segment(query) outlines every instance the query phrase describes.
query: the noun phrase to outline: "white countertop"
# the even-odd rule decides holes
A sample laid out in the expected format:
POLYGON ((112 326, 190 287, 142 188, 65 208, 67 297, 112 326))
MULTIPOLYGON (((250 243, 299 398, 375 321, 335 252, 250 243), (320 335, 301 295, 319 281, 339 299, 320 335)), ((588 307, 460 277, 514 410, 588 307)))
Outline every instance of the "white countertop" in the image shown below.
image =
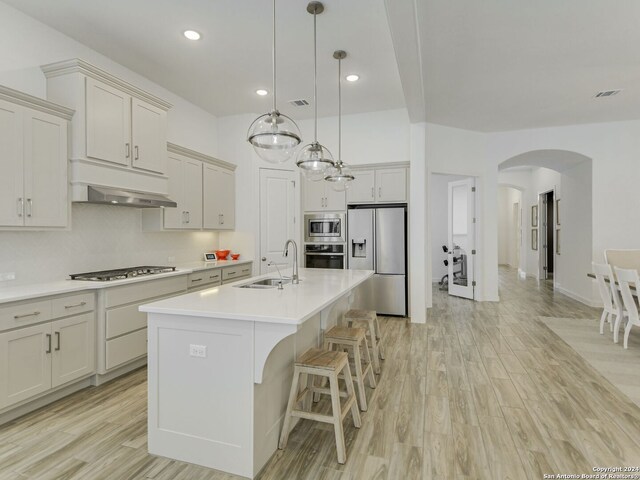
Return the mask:
POLYGON ((269 323, 300 324, 372 276, 375 272, 366 270, 300 269, 300 284, 285 284, 283 290, 275 288, 262 289, 238 288, 237 286, 256 281, 263 278, 278 278, 277 274, 262 275, 197 292, 190 293, 143 305, 139 308, 141 312, 230 319, 269 323))
POLYGON ((0 304, 17 301, 33 299, 39 297, 70 293, 87 290, 93 290, 129 284, 169 277, 188 274, 194 272, 209 269, 226 267, 235 265, 251 263, 251 259, 235 260, 222 260, 214 262, 207 262, 201 261, 172 265, 176 267, 176 271, 166 273, 136 277, 126 279, 100 282, 75 280, 62 280, 37 284, 28 284, 16 286, 0 287, 0 304))

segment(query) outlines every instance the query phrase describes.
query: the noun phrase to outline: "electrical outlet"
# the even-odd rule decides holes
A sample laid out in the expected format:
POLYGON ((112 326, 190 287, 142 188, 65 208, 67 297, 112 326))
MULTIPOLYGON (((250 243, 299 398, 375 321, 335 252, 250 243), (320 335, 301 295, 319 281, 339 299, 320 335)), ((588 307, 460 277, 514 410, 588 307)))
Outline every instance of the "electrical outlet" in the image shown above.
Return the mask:
POLYGON ((206 353, 207 347, 204 345, 200 345, 190 344, 189 354, 193 357, 206 358, 207 354, 206 353))
POLYGON ((15 280, 16 278, 15 272, 7 272, 5 273, 0 273, 0 281, 8 281, 15 280))

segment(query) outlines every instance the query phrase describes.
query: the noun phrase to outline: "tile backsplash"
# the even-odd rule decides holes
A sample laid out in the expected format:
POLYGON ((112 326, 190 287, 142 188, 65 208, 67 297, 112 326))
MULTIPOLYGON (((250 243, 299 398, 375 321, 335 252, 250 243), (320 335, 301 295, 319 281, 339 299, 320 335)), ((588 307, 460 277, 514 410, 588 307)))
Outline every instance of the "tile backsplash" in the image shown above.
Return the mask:
POLYGON ((8 286, 53 281, 67 278, 68 274, 88 271, 146 264, 165 265, 195 261, 203 258, 201 253, 218 248, 218 234, 210 232, 143 232, 141 228, 141 213, 139 209, 106 205, 72 204, 72 227, 70 231, 54 232, 0 231, 0 273, 16 272, 15 280, 0 282, 0 288, 8 286))

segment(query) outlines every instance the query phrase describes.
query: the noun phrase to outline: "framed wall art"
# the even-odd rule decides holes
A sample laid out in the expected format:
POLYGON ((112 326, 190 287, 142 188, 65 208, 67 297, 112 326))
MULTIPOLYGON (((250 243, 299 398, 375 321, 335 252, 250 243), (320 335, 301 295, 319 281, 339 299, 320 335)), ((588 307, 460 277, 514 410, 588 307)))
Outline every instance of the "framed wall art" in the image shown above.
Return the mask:
POLYGON ((531 226, 534 227, 538 227, 538 205, 533 205, 531 208, 531 226))

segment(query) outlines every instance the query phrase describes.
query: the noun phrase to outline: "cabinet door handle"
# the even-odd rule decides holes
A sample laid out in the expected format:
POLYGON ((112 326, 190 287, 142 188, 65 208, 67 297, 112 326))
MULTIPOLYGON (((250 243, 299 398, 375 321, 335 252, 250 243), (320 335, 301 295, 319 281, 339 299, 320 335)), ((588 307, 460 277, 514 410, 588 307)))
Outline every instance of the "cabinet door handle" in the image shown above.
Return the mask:
POLYGON ((61 348, 61 340, 60 342, 61 337, 60 332, 55 332, 57 345, 55 349, 55 351, 59 351, 61 348))
POLYGON ((184 211, 182 213, 182 223, 187 223, 186 218, 186 213, 188 212, 184 211))
POLYGON ((218 221, 219 225, 222 225, 222 214, 219 214, 218 217, 219 217, 218 221))
POLYGON ((139 148, 137 144, 134 148, 135 154, 134 160, 138 160, 139 158, 139 148))
POLYGON ((125 149, 126 158, 130 158, 130 143, 125 143, 125 149))
POLYGON ((28 206, 27 213, 26 217, 30 217, 32 216, 32 212, 33 202, 31 198, 27 198, 27 208, 28 206))
POLYGON ((380 199, 381 197, 381 192, 382 188, 380 186, 378 190, 379 196, 380 199))
POLYGON ((190 212, 188 211, 186 211, 186 220, 187 218, 186 222, 187 224, 190 223, 190 212))
POLYGON ((198 282, 204 280, 201 278, 194 278, 196 279, 191 279, 192 284, 193 283, 198 282))
POLYGON ((224 214, 221 214, 221 224, 224 224, 224 214))
POLYGON ((208 279, 215 280, 213 279, 218 279, 219 277, 219 275, 213 275, 208 277, 210 278, 208 279))
POLYGON ((86 304, 86 302, 84 301, 81 302, 76 304, 68 305, 67 305, 63 308, 67 309, 79 307, 85 306, 86 304))
POLYGON ((29 317, 36 316, 40 315, 41 312, 40 311, 36 311, 31 313, 25 314, 14 315, 14 319, 18 319, 25 318, 29 317))
POLYGON ((24 199, 21 197, 17 199, 17 213, 18 217, 23 217, 24 211, 24 199))
POLYGON ((48 349, 44 352, 48 354, 51 353, 52 345, 52 335, 50 334, 46 334, 47 339, 48 343, 48 349))

